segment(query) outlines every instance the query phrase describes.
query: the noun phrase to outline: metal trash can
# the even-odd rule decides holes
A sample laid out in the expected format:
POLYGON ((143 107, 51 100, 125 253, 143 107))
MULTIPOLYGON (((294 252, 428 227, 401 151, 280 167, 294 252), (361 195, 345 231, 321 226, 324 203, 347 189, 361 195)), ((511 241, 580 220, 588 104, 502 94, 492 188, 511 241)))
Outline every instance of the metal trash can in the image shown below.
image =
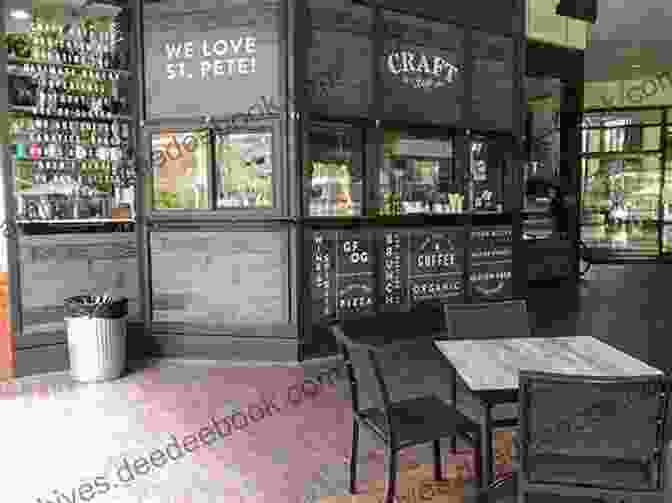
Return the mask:
POLYGON ((81 382, 92 382, 116 379, 124 372, 126 364, 126 348, 128 299, 124 297, 99 297, 80 295, 65 300, 67 338, 71 373, 74 380, 81 382))

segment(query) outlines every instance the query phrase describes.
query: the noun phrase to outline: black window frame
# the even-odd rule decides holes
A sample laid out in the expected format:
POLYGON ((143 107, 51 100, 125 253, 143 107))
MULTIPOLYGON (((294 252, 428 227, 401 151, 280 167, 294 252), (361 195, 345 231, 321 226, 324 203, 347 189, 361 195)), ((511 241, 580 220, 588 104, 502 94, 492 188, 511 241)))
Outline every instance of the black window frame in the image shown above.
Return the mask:
POLYGON ((280 118, 269 118, 251 121, 244 125, 234 125, 227 127, 216 126, 204 127, 202 122, 181 121, 168 123, 161 121, 163 125, 146 126, 143 133, 150 155, 149 168, 145 174, 146 183, 151 187, 151 199, 146 205, 150 217, 165 220, 200 220, 204 219, 229 220, 252 220, 279 217, 286 214, 287 201, 285 196, 286 176, 282 168, 284 152, 283 141, 284 136, 280 118), (207 188, 209 205, 207 209, 194 209, 184 208, 168 209, 156 208, 154 198, 154 168, 151 157, 152 136, 167 131, 174 131, 178 133, 188 133, 197 130, 208 130, 209 164, 207 172, 208 179, 207 188), (217 135, 236 134, 247 133, 271 133, 272 192, 273 204, 272 208, 239 208, 217 207, 217 196, 220 182, 218 174, 215 142, 217 135))

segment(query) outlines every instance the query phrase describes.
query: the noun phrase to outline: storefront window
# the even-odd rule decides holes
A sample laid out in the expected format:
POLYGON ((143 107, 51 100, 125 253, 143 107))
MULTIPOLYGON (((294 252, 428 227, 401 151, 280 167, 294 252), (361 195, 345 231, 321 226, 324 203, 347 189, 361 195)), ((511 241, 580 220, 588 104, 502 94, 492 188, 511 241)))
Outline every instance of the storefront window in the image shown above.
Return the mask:
POLYGON ((584 153, 614 152, 628 152, 649 151, 658 150, 660 147, 660 128, 655 126, 649 127, 644 127, 624 121, 609 121, 610 127, 593 129, 587 128, 583 130, 583 143, 582 147, 584 153))
POLYGON ((656 255, 658 251, 658 237, 657 233, 658 205, 660 189, 660 164, 657 156, 631 155, 608 158, 583 160, 582 221, 582 238, 587 245, 594 247, 604 247, 619 251, 627 251, 645 255, 656 255))
POLYGON ((304 179, 304 192, 305 210, 308 216, 362 216, 363 190, 362 130, 322 127, 316 127, 310 132, 309 139, 310 157, 304 179))
POLYGON ((224 135, 218 135, 216 143, 216 156, 218 183, 218 191, 217 208, 272 208, 274 203, 273 192, 272 135, 269 131, 262 133, 243 133, 224 135))
POLYGON ((152 161, 154 176, 154 208, 162 210, 167 209, 209 209, 209 183, 208 179, 209 159, 209 148, 208 133, 204 131, 183 132, 169 131, 163 131, 158 134, 152 135, 152 161))
POLYGON ((630 124, 635 125, 656 125, 662 123, 662 112, 659 110, 635 110, 631 111, 617 111, 591 112, 585 114, 583 123, 585 127, 600 127, 598 126, 608 127, 621 126, 630 124))
POLYGON ((515 185, 512 177, 513 169, 508 169, 510 141, 504 137, 492 136, 476 136, 471 137, 470 146, 470 172, 468 188, 469 192, 470 209, 477 211, 501 211, 509 206, 512 195, 510 189, 515 185))
POLYGON ((384 214, 439 213, 461 213, 464 209, 464 197, 462 185, 456 169, 454 154, 453 138, 439 139, 420 138, 397 131, 389 130, 385 132, 383 167, 380 172, 380 207, 384 214))

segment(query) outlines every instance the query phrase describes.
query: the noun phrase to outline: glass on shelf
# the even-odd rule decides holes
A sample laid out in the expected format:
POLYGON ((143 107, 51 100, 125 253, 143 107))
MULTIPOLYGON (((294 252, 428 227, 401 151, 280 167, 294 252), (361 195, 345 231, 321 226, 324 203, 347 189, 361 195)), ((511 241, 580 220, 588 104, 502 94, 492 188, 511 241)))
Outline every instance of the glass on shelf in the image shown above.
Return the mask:
POLYGON ((222 135, 218 135, 216 139, 216 158, 218 177, 218 193, 217 208, 272 208, 274 204, 273 191, 273 153, 272 144, 273 136, 271 132, 248 132, 222 135))
POLYGON ((120 27, 126 24, 127 9, 110 8, 118 11, 112 16, 82 18, 65 26, 62 21, 45 17, 43 11, 33 10, 29 33, 9 34, 6 38, 8 51, 7 70, 9 77, 9 143, 13 145, 17 220, 65 221, 123 219, 134 219, 135 169, 130 154, 131 133, 128 119, 128 83, 120 78, 130 75, 126 70, 128 44, 123 43, 120 27))
POLYGON ((421 138, 397 131, 387 130, 384 134, 384 152, 383 165, 380 171, 380 192, 379 211, 384 215, 400 215, 422 213, 462 213, 464 206, 464 197, 460 186, 453 153, 453 138, 438 139, 434 138, 421 138))

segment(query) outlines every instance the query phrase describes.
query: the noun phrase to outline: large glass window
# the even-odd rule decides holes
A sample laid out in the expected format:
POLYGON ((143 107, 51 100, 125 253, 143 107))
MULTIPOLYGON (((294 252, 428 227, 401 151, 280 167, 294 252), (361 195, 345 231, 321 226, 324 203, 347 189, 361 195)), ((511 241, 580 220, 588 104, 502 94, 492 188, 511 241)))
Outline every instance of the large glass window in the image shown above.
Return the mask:
POLYGON ((272 135, 269 131, 260 133, 243 133, 223 135, 218 135, 216 143, 216 154, 218 189, 217 208, 272 208, 274 203, 272 177, 273 172, 272 159, 272 135))
POLYGON ((358 129, 315 126, 309 134, 309 148, 310 156, 304 176, 304 210, 307 216, 361 216, 363 208, 363 152, 362 131, 358 129))
POLYGON ((462 212, 464 208, 463 186, 456 170, 453 139, 449 137, 445 138, 423 138, 399 131, 387 130, 385 133, 383 166, 380 172, 380 207, 384 214, 439 213, 455 213, 462 212))
POLYGON ((468 200, 470 204, 469 209, 480 211, 501 211, 511 206, 513 181, 512 176, 512 170, 506 165, 510 162, 511 140, 503 136, 495 136, 475 135, 470 138, 470 168, 468 188, 468 200))
POLYGON ((657 226, 660 191, 660 163, 657 155, 623 155, 606 158, 583 159, 582 228, 582 239, 588 246, 608 248, 619 252, 633 252, 646 255, 656 255, 658 251, 658 237, 657 226))
POLYGON ((670 145, 664 123, 664 111, 660 109, 608 111, 589 112, 584 115, 583 126, 582 194, 581 237, 588 246, 606 248, 615 256, 656 256, 661 252, 672 253, 672 230, 666 226, 672 222, 672 182, 669 147, 665 157, 665 144, 670 145), (668 159, 668 166, 664 166, 663 157, 668 159))
POLYGON ((210 164, 209 155, 210 148, 207 131, 178 132, 166 130, 152 136, 152 161, 154 176, 154 208, 162 210, 167 209, 209 209, 209 179, 208 172, 210 164))

